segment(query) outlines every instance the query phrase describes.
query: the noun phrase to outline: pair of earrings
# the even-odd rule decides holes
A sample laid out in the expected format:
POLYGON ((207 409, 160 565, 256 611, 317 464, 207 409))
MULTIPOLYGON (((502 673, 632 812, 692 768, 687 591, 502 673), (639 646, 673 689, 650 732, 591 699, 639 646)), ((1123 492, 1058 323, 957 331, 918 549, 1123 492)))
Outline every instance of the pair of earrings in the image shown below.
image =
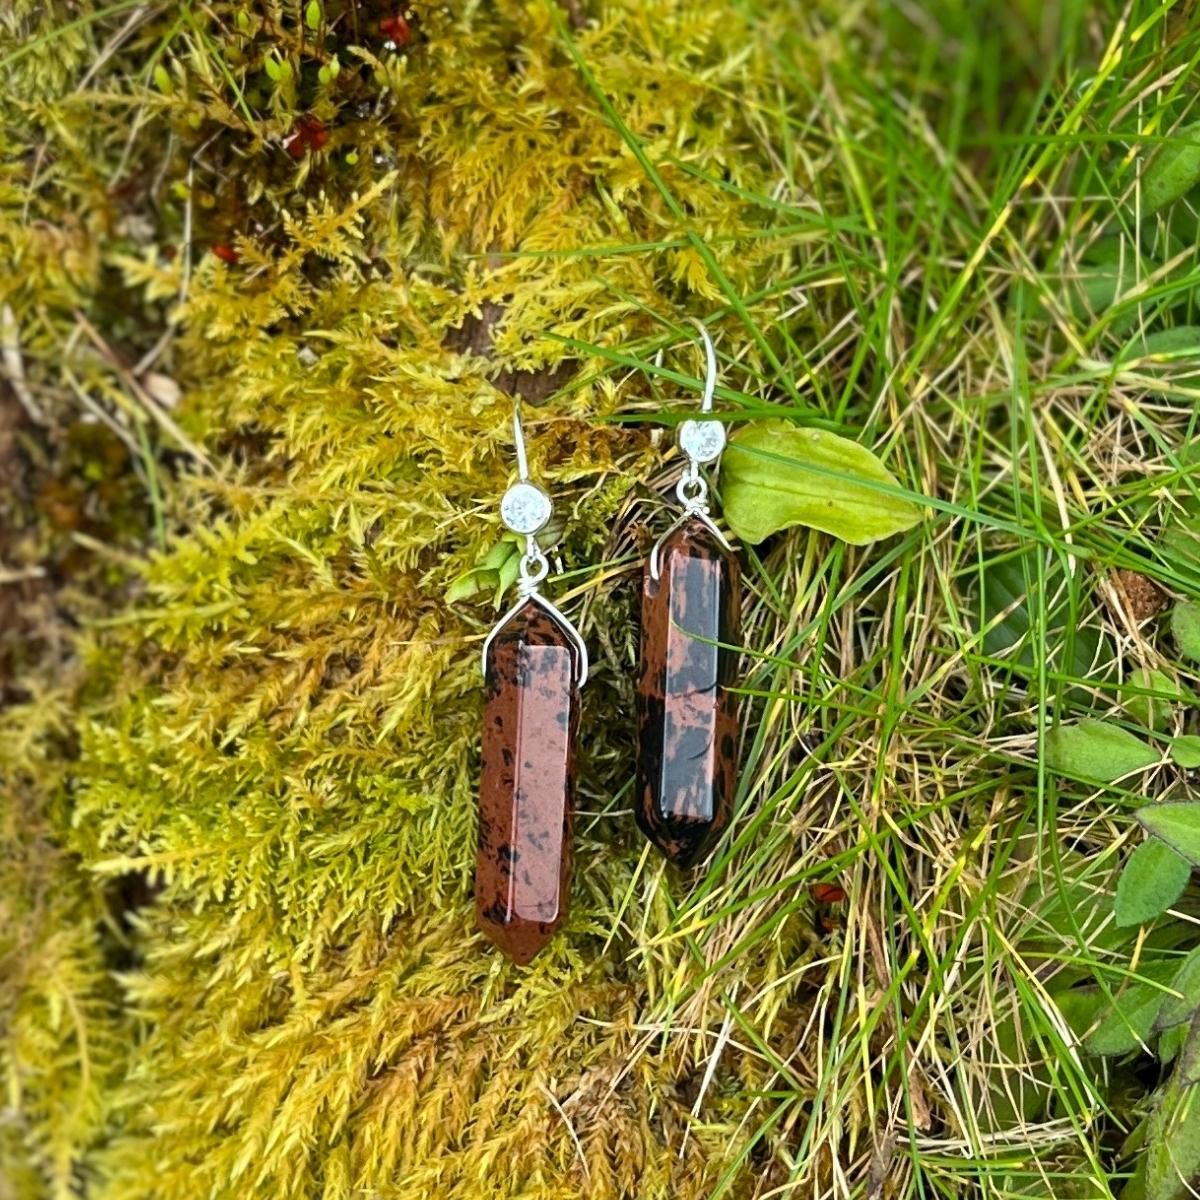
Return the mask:
MULTIPOLYGON (((566 918, 570 884, 574 765, 581 689, 588 676, 588 652, 578 629, 539 591, 550 565, 537 539, 553 513, 550 497, 530 479, 519 413, 513 411, 518 477, 500 500, 501 522, 526 540, 518 576, 518 599, 490 633, 482 649, 486 688, 475 890, 477 920, 486 935, 518 964, 528 963, 548 941, 566 918)), ((707 331, 700 325, 706 356, 706 378, 700 418, 682 422, 677 440, 688 462, 675 490, 682 510, 653 547, 642 572, 636 818, 644 834, 678 866, 691 866, 703 856, 729 819, 735 783, 737 743, 736 700, 731 690, 737 665, 739 569, 734 551, 711 516, 703 467, 716 464, 725 445, 725 425, 710 417, 716 381, 716 355, 707 331)))

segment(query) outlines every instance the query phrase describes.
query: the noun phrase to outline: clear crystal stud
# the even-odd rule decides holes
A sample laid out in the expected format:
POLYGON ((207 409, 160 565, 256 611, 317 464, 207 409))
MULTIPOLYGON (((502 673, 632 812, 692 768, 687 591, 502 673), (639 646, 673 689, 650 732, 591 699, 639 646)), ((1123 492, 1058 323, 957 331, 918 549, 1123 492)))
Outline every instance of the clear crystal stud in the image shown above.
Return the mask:
POLYGON ((500 503, 501 520, 510 531, 523 535, 532 535, 541 530, 549 521, 552 511, 552 504, 548 495, 533 483, 524 480, 514 483, 504 494, 500 503))
POLYGON ((709 463, 714 461, 721 455, 726 443, 726 434, 724 425, 721 421, 688 419, 679 425, 679 444, 684 453, 690 458, 701 463, 709 463))

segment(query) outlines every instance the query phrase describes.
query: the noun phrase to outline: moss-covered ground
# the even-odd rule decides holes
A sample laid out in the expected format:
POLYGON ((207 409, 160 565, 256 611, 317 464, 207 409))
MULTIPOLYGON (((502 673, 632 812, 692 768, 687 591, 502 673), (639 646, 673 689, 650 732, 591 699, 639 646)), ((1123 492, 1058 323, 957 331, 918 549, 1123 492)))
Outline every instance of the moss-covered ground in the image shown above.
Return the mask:
POLYGON ((1178 606, 1200 596, 1195 459, 1197 376, 1197 13, 1194 3, 912 3, 452 0, 448 3, 9 0, 0 22, 0 1198, 479 1200, 1117 1196, 1184 1197, 1189 1070, 1120 998, 1170 988, 1171 966, 1196 943, 1194 896, 1141 927, 1114 924, 1115 876, 1141 835, 1129 814, 1150 797, 1187 795, 1188 771, 1165 756, 1109 785, 1069 779, 1048 761, 1047 731, 1089 715, 1178 735, 1193 726, 1200 679, 1178 606), (709 864, 684 878, 648 851, 631 820, 636 577, 679 467, 667 426, 694 405, 700 380, 691 317, 706 320, 722 358, 722 412, 828 430, 872 448, 925 515, 909 532, 859 548, 798 526, 746 549, 745 740, 736 818, 709 864), (510 416, 519 397, 536 470, 558 500, 555 595, 581 626, 595 661, 584 704, 573 916, 530 969, 505 964, 474 930, 471 897, 482 639, 500 609, 497 498, 513 472, 510 416))

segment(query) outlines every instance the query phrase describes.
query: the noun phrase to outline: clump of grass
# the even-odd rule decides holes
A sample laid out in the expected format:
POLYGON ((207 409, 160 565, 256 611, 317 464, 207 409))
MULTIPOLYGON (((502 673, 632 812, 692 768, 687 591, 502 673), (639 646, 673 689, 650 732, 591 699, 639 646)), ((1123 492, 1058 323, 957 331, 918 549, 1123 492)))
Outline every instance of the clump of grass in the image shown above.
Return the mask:
MULTIPOLYGON (((1118 931, 1110 904, 1135 802, 1185 783, 1169 763, 1112 787, 1062 780, 1046 760, 1054 723, 1119 714, 1146 669, 1197 690, 1157 613, 1132 609, 1123 577, 1173 599, 1199 590, 1169 541, 1195 495, 1191 325, 1196 266, 1187 194, 1144 213, 1142 183, 1190 112, 1195 34, 1163 9, 1061 5, 873 12, 645 3, 618 10, 509 4, 399 14, 362 5, 93 8, 64 26, 17 11, 5 116, 22 150, 4 170, 0 237, 17 267, 0 285, 19 333, 23 380, 54 432, 87 418, 113 433, 142 512, 78 542, 114 578, 104 606, 64 593, 62 609, 87 621, 59 655, 21 666, 26 692, 6 714, 6 852, 34 866, 5 883, 6 960, 27 965, 43 937, 50 967, 5 974, 3 1060, 15 1117, 0 1143, 23 1195, 65 1194, 80 1177, 95 1196, 847 1196, 1110 1196, 1141 1162, 1129 1134, 1160 1103, 1158 1047, 1095 1041, 1131 986, 1158 982, 1194 941, 1185 919, 1118 931), (746 740, 736 820, 707 868, 683 880, 643 849, 629 817, 633 577, 673 464, 656 429, 690 405, 697 386, 685 315, 705 315, 720 338, 726 411, 829 428, 871 446, 928 512, 919 527, 865 549, 796 529, 747 549, 746 740), (512 397, 523 398, 532 456, 561 500, 565 600, 596 650, 585 723, 574 918, 529 973, 502 966, 469 931, 479 641, 493 616, 490 586, 452 604, 495 547, 512 397), (1177 346, 1165 363, 1145 350, 1169 331, 1177 346), (20 881, 53 878, 53 904, 20 881)), ((1165 718, 1178 733, 1195 721, 1177 690, 1165 718)))

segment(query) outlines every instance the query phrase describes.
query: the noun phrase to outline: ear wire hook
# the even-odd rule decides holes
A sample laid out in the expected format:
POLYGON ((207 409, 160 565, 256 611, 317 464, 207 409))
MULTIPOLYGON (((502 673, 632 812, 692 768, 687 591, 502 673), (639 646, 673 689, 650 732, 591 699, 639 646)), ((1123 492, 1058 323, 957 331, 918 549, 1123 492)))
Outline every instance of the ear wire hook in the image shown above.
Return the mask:
POLYGON ((513 415, 513 427, 515 448, 518 466, 518 476, 521 481, 529 482, 529 473, 526 449, 520 412, 520 397, 514 400, 513 415))
POLYGON ((660 576, 660 551, 667 537, 687 519, 694 517, 704 522, 726 549, 733 549, 709 514, 707 482, 701 473, 701 465, 717 462, 726 444, 726 429, 720 420, 702 419, 712 413, 717 377, 717 358, 714 345, 706 327, 699 319, 690 318, 700 333, 705 352, 706 365, 704 386, 700 407, 701 419, 690 418, 679 424, 678 445, 690 461, 676 487, 676 494, 683 508, 678 518, 652 547, 649 560, 651 578, 657 581, 660 576))
MULTIPOLYGON (((705 352, 706 368, 700 411, 705 414, 712 412, 718 369, 717 359, 714 345, 704 323, 697 318, 691 316, 690 321, 700 333, 705 352)), ((661 346, 654 356, 655 367, 661 367, 663 359, 663 350, 661 346)))
POLYGON ((717 376, 717 359, 714 345, 706 327, 698 318, 691 318, 692 322, 700 332, 705 351, 706 363, 706 375, 700 411, 706 414, 712 412, 717 376))

